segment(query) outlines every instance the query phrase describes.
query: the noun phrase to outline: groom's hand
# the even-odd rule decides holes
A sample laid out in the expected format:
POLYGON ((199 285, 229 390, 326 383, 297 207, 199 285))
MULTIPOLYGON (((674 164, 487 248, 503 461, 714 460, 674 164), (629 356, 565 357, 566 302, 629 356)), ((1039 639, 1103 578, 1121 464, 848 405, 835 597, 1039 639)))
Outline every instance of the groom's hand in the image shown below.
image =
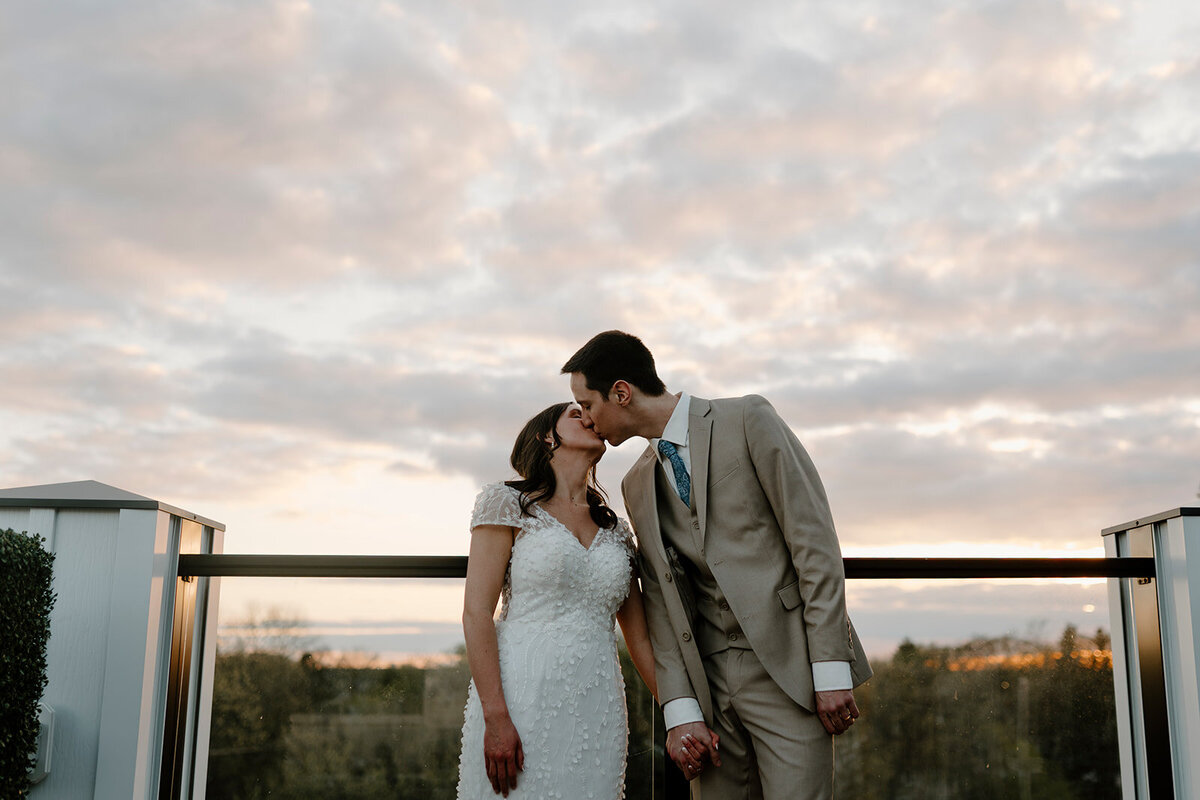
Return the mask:
POLYGON ((718 768, 721 764, 718 750, 719 736, 708 728, 703 722, 693 722, 675 726, 668 731, 666 747, 669 756, 689 780, 698 776, 703 767, 703 762, 706 757, 718 768))
POLYGON ((818 717, 829 734, 840 735, 849 729, 861 714, 855 703, 852 690, 836 690, 834 691, 819 691, 815 692, 818 717))

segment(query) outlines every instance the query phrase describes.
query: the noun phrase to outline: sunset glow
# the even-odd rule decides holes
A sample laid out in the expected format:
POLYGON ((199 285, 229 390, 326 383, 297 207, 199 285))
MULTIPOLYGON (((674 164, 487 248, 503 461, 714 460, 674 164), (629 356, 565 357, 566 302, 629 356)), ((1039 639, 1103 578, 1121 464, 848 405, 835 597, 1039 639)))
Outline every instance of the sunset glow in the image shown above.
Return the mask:
MULTIPOLYGON (((480 485, 508 477, 511 442, 526 418, 570 393, 558 367, 595 332, 620 327, 645 339, 669 388, 708 398, 760 392, 778 408, 819 467, 846 556, 1102 556, 1102 528, 1198 500, 1200 427, 1200 5, 952 2, 741 5, 736 12, 703 4, 421 4, 266 1, 234 4, 15 3, 0 11, 4 86, 17 87, 0 122, 0 445, 0 487, 94 479, 225 522, 227 553, 466 554, 471 506, 480 485)), ((235 613, 265 601, 299 609, 317 625, 333 619, 444 623, 458 618, 456 587, 226 582, 222 598, 235 613)), ((598 475, 621 513, 620 480, 645 444, 609 448, 598 475)))

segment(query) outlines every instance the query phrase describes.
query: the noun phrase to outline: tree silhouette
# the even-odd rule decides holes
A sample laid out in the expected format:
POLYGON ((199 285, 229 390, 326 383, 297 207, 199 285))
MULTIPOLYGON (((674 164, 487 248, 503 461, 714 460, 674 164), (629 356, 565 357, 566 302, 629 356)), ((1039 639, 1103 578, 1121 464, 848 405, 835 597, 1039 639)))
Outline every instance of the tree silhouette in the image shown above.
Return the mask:
MULTIPOLYGON (((999 799, 1119 798, 1120 794, 1113 684, 1107 633, 1099 630, 1090 640, 1068 626, 1054 646, 1002 636, 944 648, 903 641, 889 660, 875 664, 875 678, 855 691, 864 715, 850 733, 836 740, 836 796, 854 800, 999 799)), ((470 673, 461 647, 441 666, 351 666, 277 639, 278 652, 220 651, 214 681, 213 731, 209 769, 209 796, 239 798, 451 799, 455 796, 463 709, 470 673)), ((630 731, 626 798, 651 798, 652 785, 666 777, 660 714, 622 647, 618 654, 626 684, 630 731)))

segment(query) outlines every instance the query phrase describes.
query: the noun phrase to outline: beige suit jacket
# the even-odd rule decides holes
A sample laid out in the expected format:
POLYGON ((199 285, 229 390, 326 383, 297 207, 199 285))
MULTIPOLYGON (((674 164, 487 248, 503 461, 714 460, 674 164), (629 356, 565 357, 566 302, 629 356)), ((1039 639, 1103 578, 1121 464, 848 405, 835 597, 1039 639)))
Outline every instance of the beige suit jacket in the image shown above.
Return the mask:
MULTIPOLYGON (((854 686, 869 678, 872 671, 845 610, 843 561, 823 486, 809 457, 795 435, 763 397, 754 395, 713 401, 691 398, 688 447, 691 456, 692 488, 706 560, 757 657, 783 691, 805 709, 816 710, 810 662, 832 660, 849 662, 854 686)), ((657 515, 655 470, 659 461, 649 447, 622 480, 622 493, 638 542, 642 586, 655 659, 660 702, 694 696, 711 725, 712 703, 704 670, 680 588, 687 577, 671 572, 657 515)))

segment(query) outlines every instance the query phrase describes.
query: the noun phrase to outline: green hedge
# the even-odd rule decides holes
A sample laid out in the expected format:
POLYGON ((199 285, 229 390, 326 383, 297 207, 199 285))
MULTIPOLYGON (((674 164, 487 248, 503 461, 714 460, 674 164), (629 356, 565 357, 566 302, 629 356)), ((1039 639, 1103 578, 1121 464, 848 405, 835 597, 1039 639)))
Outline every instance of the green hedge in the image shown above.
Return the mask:
POLYGON ((28 773, 33 765, 38 731, 37 706, 46 683, 46 653, 50 630, 50 613, 56 597, 51 588, 53 555, 42 548, 42 537, 33 537, 10 530, 0 531, 0 798, 24 797, 29 790, 28 773))

